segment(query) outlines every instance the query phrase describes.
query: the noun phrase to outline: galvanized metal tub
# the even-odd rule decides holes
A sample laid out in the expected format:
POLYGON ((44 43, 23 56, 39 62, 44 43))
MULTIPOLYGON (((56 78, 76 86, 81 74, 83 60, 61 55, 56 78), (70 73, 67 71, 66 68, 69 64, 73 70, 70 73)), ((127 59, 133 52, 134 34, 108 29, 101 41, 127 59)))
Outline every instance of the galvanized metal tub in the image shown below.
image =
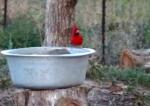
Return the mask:
POLYGON ((33 47, 29 48, 25 48, 6 50, 2 51, 1 53, 6 56, 7 61, 10 72, 11 79, 13 83, 16 87, 20 87, 34 89, 61 88, 73 86, 80 84, 85 80, 85 77, 88 65, 88 58, 91 54, 95 53, 95 50, 87 48, 78 48, 50 47, 33 47), (46 54, 46 52, 56 49, 64 49, 68 50, 71 54, 53 54, 55 55, 50 54, 46 54))

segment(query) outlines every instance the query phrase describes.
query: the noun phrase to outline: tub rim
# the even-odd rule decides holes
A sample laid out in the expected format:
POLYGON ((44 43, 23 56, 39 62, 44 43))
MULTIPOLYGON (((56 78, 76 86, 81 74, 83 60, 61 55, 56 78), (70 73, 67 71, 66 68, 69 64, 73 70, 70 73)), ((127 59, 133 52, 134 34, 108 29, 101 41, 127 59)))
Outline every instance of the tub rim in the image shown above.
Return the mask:
POLYGON ((74 57, 85 56, 93 54, 96 52, 94 49, 88 48, 82 48, 68 47, 30 47, 26 48, 22 48, 12 49, 6 50, 2 50, 1 53, 2 54, 6 56, 10 56, 21 57, 74 57), (44 48, 59 49, 82 49, 86 51, 86 52, 79 53, 69 54, 54 55, 49 55, 45 54, 47 55, 43 54, 45 55, 37 54, 21 54, 17 53, 19 54, 15 53, 10 53, 16 50, 21 50, 22 49, 23 50, 28 49, 32 49, 36 48, 34 49, 38 48, 36 49, 40 48, 38 49, 43 48, 44 50, 44 48))

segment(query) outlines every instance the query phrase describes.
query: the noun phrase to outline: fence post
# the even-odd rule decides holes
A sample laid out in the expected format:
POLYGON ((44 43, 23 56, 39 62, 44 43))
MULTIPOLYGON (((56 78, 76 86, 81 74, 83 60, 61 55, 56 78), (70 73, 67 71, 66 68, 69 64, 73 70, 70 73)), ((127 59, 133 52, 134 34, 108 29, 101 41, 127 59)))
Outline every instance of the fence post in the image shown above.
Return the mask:
POLYGON ((104 63, 105 65, 105 24, 106 18, 105 20, 106 16, 106 0, 102 0, 102 60, 101 60, 103 65, 104 63))
POLYGON ((3 23, 4 29, 6 27, 7 23, 7 6, 8 0, 4 0, 4 15, 3 19, 4 19, 3 23))

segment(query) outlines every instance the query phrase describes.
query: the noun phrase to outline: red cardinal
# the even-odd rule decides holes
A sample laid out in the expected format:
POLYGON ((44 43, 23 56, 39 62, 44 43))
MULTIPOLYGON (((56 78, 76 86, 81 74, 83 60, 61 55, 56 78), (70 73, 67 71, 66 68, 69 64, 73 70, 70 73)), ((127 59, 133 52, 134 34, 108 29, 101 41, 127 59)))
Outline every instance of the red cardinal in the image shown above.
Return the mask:
POLYGON ((83 42, 83 38, 82 35, 81 35, 79 30, 77 26, 75 24, 72 28, 71 33, 71 45, 74 46, 81 46, 83 42))

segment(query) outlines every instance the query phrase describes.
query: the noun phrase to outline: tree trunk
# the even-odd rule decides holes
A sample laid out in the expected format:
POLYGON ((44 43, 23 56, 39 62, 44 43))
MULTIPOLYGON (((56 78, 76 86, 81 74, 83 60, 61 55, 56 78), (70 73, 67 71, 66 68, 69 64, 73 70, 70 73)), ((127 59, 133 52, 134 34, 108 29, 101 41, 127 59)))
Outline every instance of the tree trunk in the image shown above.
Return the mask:
POLYGON ((75 5, 76 7, 77 0, 47 0, 46 8, 46 12, 45 27, 45 33, 44 46, 68 46, 70 42, 70 27, 73 25, 74 21, 75 5))

